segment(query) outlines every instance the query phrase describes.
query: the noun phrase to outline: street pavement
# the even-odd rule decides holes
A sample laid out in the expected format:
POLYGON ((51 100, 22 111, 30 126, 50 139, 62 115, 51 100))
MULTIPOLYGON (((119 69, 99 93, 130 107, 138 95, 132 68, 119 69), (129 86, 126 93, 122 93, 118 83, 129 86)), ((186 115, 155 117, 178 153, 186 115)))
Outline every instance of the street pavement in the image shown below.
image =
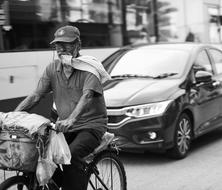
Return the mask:
POLYGON ((193 142, 191 151, 187 158, 178 161, 172 160, 168 158, 163 154, 156 154, 152 153, 138 154, 127 153, 120 155, 124 163, 127 175, 128 190, 222 190, 222 129, 219 129, 201 137, 200 137, 193 142))

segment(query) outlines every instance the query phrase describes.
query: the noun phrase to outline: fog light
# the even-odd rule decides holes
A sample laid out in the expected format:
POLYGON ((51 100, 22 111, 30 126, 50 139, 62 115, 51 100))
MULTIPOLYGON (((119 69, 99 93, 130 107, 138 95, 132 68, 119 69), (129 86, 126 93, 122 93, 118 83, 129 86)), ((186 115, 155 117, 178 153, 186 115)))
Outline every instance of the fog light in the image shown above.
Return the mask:
POLYGON ((157 135, 157 133, 155 132, 148 132, 149 138, 153 140, 156 139, 157 135))

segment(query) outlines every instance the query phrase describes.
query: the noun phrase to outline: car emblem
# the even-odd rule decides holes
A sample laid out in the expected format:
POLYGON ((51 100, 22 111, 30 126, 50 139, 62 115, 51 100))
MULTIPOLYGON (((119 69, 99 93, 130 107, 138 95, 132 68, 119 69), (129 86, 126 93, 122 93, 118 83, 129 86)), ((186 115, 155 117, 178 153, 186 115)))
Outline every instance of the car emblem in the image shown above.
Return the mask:
POLYGON ((60 30, 58 33, 59 36, 61 36, 65 33, 64 30, 60 30))

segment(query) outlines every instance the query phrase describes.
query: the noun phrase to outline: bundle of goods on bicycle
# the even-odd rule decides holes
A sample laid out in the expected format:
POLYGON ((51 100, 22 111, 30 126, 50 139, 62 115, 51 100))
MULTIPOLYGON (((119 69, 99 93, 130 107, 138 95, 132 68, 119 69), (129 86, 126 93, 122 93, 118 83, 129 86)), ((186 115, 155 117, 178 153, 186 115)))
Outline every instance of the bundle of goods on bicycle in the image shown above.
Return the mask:
POLYGON ((38 152, 36 148, 37 135, 38 131, 42 131, 38 129, 42 129, 51 122, 49 120, 36 114, 30 114, 26 112, 8 112, 6 113, 0 112, 0 130, 1 128, 0 137, 0 143, 1 141, 0 148, 0 168, 5 169, 27 171, 34 171, 37 164, 38 158, 38 152))
POLYGON ((26 112, 22 111, 20 112, 8 112, 6 113, 0 112, 0 124, 1 130, 10 131, 18 131, 22 133, 23 133, 31 138, 34 138, 34 135, 38 133, 43 133, 46 126, 50 124, 50 120, 42 116, 35 114, 30 114, 26 112))
POLYGON ((46 130, 50 124, 50 120, 41 116, 36 114, 32 114, 25 112, 10 112, 6 113, 0 112, 0 130, 1 128, 0 137, 0 157, 0 168, 5 169, 17 170, 22 171, 36 171, 37 178, 41 186, 42 185, 46 184, 53 174, 57 166, 56 164, 70 164, 71 154, 68 146, 65 140, 63 133, 58 133, 58 134, 54 131, 50 131, 46 130), (44 140, 48 138, 48 141, 44 140))

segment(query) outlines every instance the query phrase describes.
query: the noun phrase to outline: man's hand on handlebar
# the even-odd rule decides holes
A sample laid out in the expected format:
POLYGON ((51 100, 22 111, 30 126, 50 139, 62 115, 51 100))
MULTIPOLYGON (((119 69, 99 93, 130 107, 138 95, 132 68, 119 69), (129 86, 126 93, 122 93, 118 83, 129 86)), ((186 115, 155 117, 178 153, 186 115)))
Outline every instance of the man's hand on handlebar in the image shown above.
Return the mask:
POLYGON ((75 120, 71 119, 66 119, 64 120, 60 120, 56 122, 55 127, 55 128, 57 131, 65 133, 69 131, 73 128, 73 123, 74 125, 75 120))

